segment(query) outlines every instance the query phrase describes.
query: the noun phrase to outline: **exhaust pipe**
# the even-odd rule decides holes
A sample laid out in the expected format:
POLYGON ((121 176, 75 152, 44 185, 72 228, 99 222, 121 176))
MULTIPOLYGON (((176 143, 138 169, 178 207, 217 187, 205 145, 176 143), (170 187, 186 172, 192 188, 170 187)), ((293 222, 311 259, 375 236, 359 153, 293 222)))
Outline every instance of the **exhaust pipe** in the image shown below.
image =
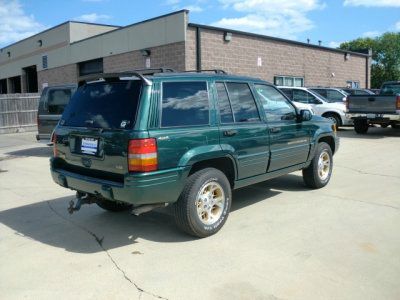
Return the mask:
POLYGON ((152 204, 139 206, 133 209, 131 213, 132 214, 136 216, 138 216, 142 214, 153 210, 157 208, 160 208, 165 207, 169 205, 169 203, 160 203, 158 204, 152 204))

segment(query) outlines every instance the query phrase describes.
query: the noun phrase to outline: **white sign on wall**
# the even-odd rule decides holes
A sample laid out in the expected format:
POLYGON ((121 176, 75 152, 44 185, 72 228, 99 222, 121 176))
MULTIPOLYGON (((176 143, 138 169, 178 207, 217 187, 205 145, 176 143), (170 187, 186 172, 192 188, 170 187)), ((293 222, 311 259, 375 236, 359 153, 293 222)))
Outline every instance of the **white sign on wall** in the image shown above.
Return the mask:
POLYGON ((259 57, 257 59, 257 66, 260 67, 262 66, 262 59, 263 58, 259 57))
POLYGON ((145 61, 145 66, 146 68, 150 68, 151 66, 151 61, 150 57, 147 57, 145 61))
POLYGON ((44 89, 44 88, 48 87, 48 83, 46 82, 44 83, 42 83, 42 89, 44 89))

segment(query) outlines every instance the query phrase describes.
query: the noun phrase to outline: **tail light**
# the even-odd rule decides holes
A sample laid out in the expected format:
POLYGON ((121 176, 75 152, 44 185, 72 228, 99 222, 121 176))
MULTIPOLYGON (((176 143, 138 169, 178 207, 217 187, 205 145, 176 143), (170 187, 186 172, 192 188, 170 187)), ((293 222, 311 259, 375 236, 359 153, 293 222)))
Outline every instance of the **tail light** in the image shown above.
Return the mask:
POLYGON ((39 115, 38 113, 36 117, 37 125, 39 128, 40 122, 39 115))
POLYGON ((346 111, 350 110, 349 109, 349 96, 347 96, 345 102, 346 111))
POLYGON ((152 138, 146 139, 135 139, 129 141, 128 152, 128 170, 132 172, 145 172, 154 171, 158 169, 157 148, 156 139, 152 138))
POLYGON ((51 141, 53 144, 53 156, 56 157, 57 157, 57 145, 56 140, 57 142, 57 137, 55 133, 53 131, 53 133, 51 137, 51 141))
POLYGON ((400 110, 400 96, 399 94, 396 98, 396 110, 400 110))

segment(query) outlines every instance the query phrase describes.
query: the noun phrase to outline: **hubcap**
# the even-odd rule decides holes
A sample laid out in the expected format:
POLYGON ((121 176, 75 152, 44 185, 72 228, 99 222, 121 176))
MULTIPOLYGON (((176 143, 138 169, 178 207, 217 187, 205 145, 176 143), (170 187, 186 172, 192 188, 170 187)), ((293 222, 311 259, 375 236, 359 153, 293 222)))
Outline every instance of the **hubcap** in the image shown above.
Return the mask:
POLYGON ((216 182, 207 182, 201 189, 197 196, 196 203, 197 213, 202 223, 206 225, 211 225, 218 221, 222 214, 225 206, 225 195, 223 190, 220 184, 216 182))
POLYGON ((335 117, 331 116, 327 118, 329 119, 336 125, 337 125, 337 121, 335 117))
POLYGON ((321 180, 325 181, 328 177, 330 172, 330 164, 331 160, 328 152, 325 149, 320 155, 318 161, 318 174, 321 180))

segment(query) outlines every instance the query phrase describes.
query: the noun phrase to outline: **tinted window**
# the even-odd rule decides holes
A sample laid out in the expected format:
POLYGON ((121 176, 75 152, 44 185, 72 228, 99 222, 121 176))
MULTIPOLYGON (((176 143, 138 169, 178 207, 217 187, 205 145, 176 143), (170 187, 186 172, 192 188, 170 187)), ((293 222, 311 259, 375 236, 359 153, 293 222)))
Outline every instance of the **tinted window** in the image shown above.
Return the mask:
POLYGON ((326 98, 327 96, 327 91, 322 89, 310 89, 313 91, 317 93, 326 98))
POLYGON ((400 94, 400 84, 387 84, 383 86, 380 92, 380 95, 395 95, 400 94))
POLYGON ((205 125, 209 124, 209 104, 207 86, 207 82, 163 82, 162 113, 162 127, 200 125, 205 125))
POLYGON ((224 83, 216 83, 216 87, 218 96, 218 103, 221 123, 232 123, 234 122, 231 105, 230 104, 227 92, 224 83))
POLYGON ((316 97, 306 91, 302 90, 293 90, 293 96, 292 100, 298 102, 309 104, 312 104, 316 103, 316 97))
POLYGON ((292 91, 291 89, 281 89, 282 92, 290 99, 292 99, 293 96, 292 91))
POLYGON ((295 109, 289 102, 278 90, 271 86, 256 84, 255 88, 262 102, 263 107, 266 113, 268 121, 294 120, 296 114, 295 109))
POLYGON ((48 92, 47 97, 48 101, 47 99, 48 112, 52 114, 62 114, 71 97, 72 92, 71 89, 50 89, 48 92))
POLYGON ((132 128, 134 123, 140 94, 142 83, 138 80, 128 80, 130 81, 107 82, 98 82, 85 85, 79 88, 72 98, 69 105, 66 107, 59 125, 82 127, 109 128, 117 128, 121 129, 128 128, 132 128))
POLYGON ((343 102, 343 99, 345 96, 339 92, 335 90, 327 90, 327 94, 326 98, 331 102, 343 102))
POLYGON ((226 83, 234 115, 235 122, 250 122, 259 121, 260 119, 256 105, 248 84, 244 83, 226 83))

